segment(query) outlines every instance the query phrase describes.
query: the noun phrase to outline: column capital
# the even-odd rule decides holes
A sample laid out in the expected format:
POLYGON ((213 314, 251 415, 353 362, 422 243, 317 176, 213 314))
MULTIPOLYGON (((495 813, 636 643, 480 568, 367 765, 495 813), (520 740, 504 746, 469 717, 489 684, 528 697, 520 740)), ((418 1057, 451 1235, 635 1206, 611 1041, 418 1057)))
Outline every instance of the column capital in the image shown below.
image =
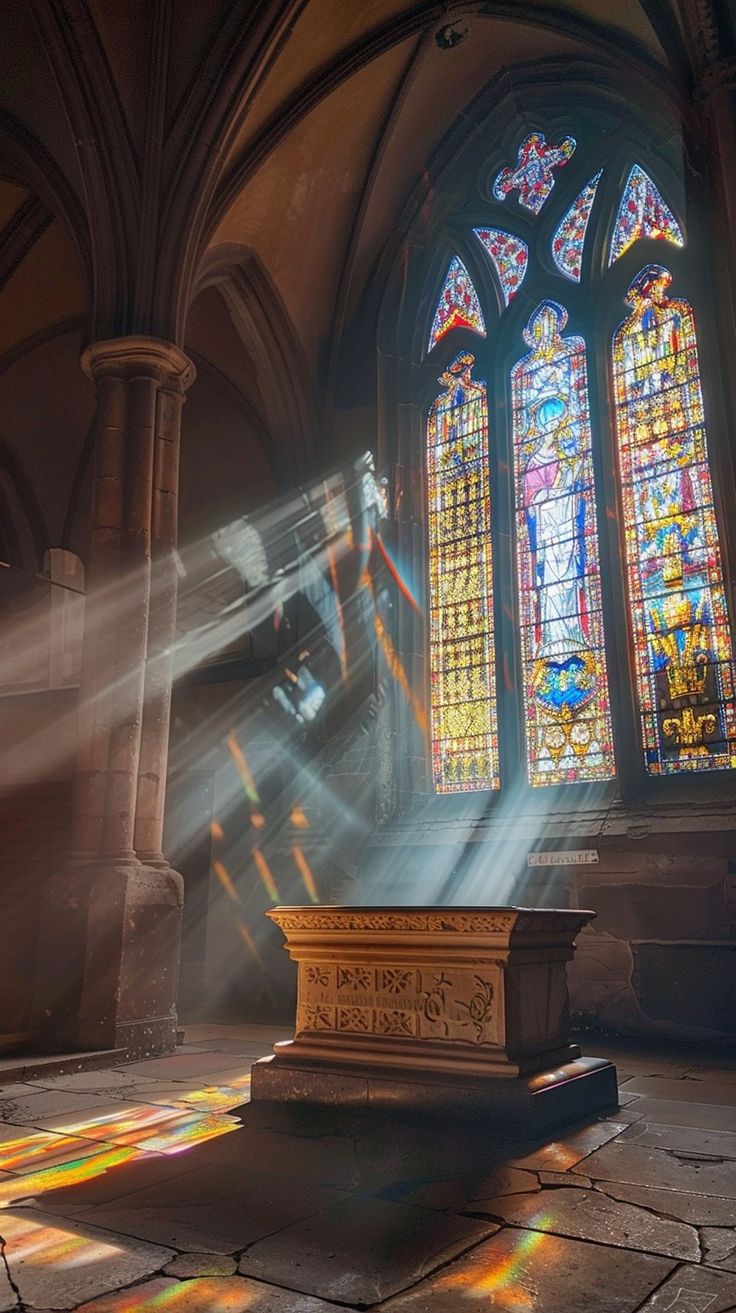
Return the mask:
POLYGON ((163 385, 173 385, 183 392, 187 390, 196 376, 195 366, 186 354, 174 344, 165 340, 142 335, 132 335, 93 343, 84 350, 81 357, 82 368, 89 377, 95 380, 105 377, 116 377, 126 379, 141 377, 151 378, 163 385))

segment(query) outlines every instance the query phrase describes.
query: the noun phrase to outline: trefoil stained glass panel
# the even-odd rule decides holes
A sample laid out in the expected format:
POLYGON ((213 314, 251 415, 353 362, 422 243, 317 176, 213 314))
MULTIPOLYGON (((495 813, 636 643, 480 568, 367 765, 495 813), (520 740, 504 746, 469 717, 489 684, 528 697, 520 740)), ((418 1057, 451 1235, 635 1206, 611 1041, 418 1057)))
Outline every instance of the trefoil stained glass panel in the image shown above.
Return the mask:
POLYGON ((668 298, 671 274, 661 266, 648 264, 631 284, 627 299, 632 311, 613 338, 613 376, 629 599, 646 769, 654 776, 736 766, 736 729, 731 641, 709 467, 694 315, 688 301, 668 298))
POLYGON ((603 170, 600 170, 585 186, 563 217, 552 238, 552 254, 554 262, 561 273, 579 283, 581 275, 583 251, 588 224, 597 189, 603 170))
POLYGON ((603 627, 585 345, 580 336, 562 337, 568 314, 560 304, 546 299, 536 308, 523 335, 531 350, 512 370, 511 380, 520 625, 528 777, 533 786, 605 780, 615 775, 603 627))
POLYGON ((436 309, 429 338, 428 352, 453 328, 464 327, 484 336, 486 332, 484 319, 476 290, 465 266, 459 256, 455 255, 451 261, 445 278, 436 309))
POLYGON ((436 792, 447 793, 498 788, 499 778, 495 675, 491 527, 488 457, 488 403, 485 383, 472 379, 473 355, 460 354, 440 378, 443 390, 430 409, 427 427, 427 473, 428 483, 431 719, 433 780, 436 792))
POLYGON ((609 266, 621 257, 635 241, 644 238, 667 240, 680 247, 684 246, 684 237, 681 227, 650 177, 639 165, 633 165, 622 196, 613 231, 609 256, 609 266))
POLYGON ((524 279, 528 267, 529 248, 521 239, 503 230, 492 228, 475 228, 473 230, 490 258, 500 285, 505 305, 509 304, 518 291, 524 279))
POLYGON ((492 189, 495 199, 502 201, 514 190, 519 190, 519 204, 536 214, 541 210, 554 185, 553 170, 565 166, 576 149, 575 139, 570 136, 565 137, 558 147, 548 144, 543 133, 536 132, 528 135, 520 145, 517 155, 516 167, 504 167, 495 178, 492 189))

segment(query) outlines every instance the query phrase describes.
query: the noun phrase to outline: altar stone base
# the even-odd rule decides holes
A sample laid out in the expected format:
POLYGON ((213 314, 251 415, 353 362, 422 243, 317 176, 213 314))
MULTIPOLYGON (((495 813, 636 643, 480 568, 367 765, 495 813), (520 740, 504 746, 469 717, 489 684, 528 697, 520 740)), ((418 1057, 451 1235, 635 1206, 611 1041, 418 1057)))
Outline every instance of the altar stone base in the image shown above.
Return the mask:
POLYGON ((582 911, 505 908, 304 908, 278 908, 268 914, 285 933, 287 950, 298 965, 298 995, 295 1040, 275 1045, 274 1055, 253 1065, 251 1101, 313 1105, 353 1111, 483 1121, 488 1134, 532 1138, 618 1106, 615 1066, 604 1059, 581 1057, 579 1048, 570 1042, 566 966, 573 954, 574 936, 594 914, 582 911))
POLYGON ((288 1056, 280 1054, 257 1061, 252 1069, 251 1100, 312 1105, 365 1113, 407 1115, 458 1121, 481 1121, 491 1136, 537 1138, 581 1120, 613 1111, 618 1105, 616 1068, 606 1059, 583 1057, 537 1076, 511 1079, 479 1079, 466 1077, 456 1081, 427 1073, 420 1078, 400 1072, 339 1069, 337 1064, 315 1068, 289 1064, 288 1056))

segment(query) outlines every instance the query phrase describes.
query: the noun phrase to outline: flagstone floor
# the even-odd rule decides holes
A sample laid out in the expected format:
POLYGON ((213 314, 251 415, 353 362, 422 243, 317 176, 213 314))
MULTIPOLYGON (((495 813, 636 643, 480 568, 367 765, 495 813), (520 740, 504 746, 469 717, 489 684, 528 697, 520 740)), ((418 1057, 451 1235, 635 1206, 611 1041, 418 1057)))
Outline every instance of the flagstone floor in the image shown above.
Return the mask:
POLYGON ((614 1058, 619 1070, 621 1108, 540 1145, 513 1145, 476 1131, 422 1126, 398 1117, 380 1123, 325 1112, 302 1117, 243 1105, 248 1099, 250 1065, 287 1032, 259 1026, 194 1025, 173 1056, 0 1087, 0 1311, 75 1310, 85 1313, 336 1313, 336 1309, 379 1309, 381 1313, 721 1313, 736 1309, 736 1055, 590 1044, 585 1050, 614 1058))

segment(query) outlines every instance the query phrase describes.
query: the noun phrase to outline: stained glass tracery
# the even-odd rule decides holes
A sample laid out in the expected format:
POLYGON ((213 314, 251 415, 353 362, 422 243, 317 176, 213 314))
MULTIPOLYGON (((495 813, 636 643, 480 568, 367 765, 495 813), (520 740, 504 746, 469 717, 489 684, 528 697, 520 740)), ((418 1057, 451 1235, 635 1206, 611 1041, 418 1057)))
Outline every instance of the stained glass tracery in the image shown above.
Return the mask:
POLYGON ((485 383, 472 379, 473 355, 460 354, 440 378, 443 390, 430 409, 427 427, 427 463, 429 528, 431 725, 433 778, 436 791, 442 793, 498 788, 499 780, 496 705, 488 453, 488 403, 485 383))
POLYGON ((465 327, 485 337, 485 323, 476 289, 466 268, 459 256, 455 255, 451 261, 445 278, 436 309, 429 338, 428 352, 451 330, 458 327, 465 327))
POLYGON ((671 274, 661 266, 649 265, 633 280, 627 298, 632 311, 613 337, 613 373, 629 596, 646 768, 653 775, 736 767, 736 723, 731 642, 710 477, 694 317, 688 301, 668 298, 671 274))
POLYGON ((543 300, 531 317, 523 336, 531 350, 511 371, 519 600, 528 776, 532 786, 609 779, 615 774, 604 645, 585 346, 582 337, 561 338, 568 314, 560 304, 543 300))
POLYGON ((631 170, 623 193, 613 231, 609 256, 609 266, 622 256, 634 242, 642 238, 667 240, 680 247, 684 245, 684 236, 677 220, 650 177, 639 165, 634 165, 631 170))
POLYGON ((511 191, 518 190, 520 204, 535 214, 539 212, 547 199, 554 185, 553 170, 565 165, 575 151, 577 141, 571 136, 564 137, 559 146, 548 145, 544 134, 536 132, 528 135, 520 145, 515 167, 505 167, 497 175, 493 184, 493 196, 502 202, 511 191))
POLYGON ((603 172, 602 168, 585 186, 563 217, 552 238, 552 254, 554 262, 561 273, 574 281, 580 282, 583 251, 588 224, 598 185, 603 172))
POLYGON ((474 232, 490 258, 498 278, 506 307, 519 290, 526 274, 530 249, 521 239, 503 230, 494 228, 474 228, 474 232))

